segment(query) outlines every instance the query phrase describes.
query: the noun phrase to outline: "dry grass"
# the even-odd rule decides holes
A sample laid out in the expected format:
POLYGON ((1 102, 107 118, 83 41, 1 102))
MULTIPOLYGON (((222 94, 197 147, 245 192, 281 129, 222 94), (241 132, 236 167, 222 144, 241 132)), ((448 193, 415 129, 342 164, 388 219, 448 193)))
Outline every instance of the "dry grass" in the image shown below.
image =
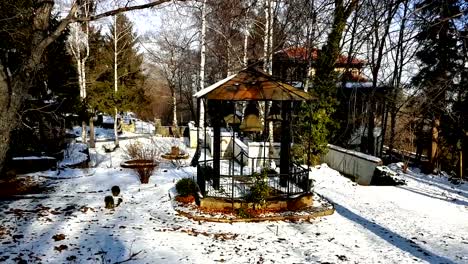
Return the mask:
MULTIPOLYGON (((158 146, 155 141, 151 138, 151 142, 146 144, 140 141, 134 141, 130 143, 125 147, 123 149, 125 157, 130 160, 140 160, 143 164, 145 160, 146 163, 151 162, 155 163, 156 165, 160 162, 163 151, 162 146, 158 146)), ((133 169, 139 177, 141 183, 148 183, 151 176, 156 166, 141 166, 133 169)))

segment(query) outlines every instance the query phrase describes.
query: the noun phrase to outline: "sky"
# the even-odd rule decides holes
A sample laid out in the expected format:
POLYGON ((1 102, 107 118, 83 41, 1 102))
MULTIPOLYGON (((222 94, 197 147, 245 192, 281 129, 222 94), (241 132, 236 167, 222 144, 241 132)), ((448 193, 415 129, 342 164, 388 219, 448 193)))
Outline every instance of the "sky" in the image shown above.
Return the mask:
MULTIPOLYGON (((149 9, 130 11, 125 13, 135 24, 135 28, 140 35, 151 31, 156 31, 161 28, 164 23, 163 18, 164 14, 178 12, 173 8, 169 6, 173 4, 168 3, 149 9)), ((97 11, 98 14, 120 7, 128 5, 129 6, 134 6, 152 2, 149 0, 98 0, 97 11)), ((65 17, 69 12, 71 4, 74 0, 58 0, 54 8, 60 17, 65 17)), ((111 19, 107 17, 94 22, 92 24, 107 25, 111 23, 111 19)))

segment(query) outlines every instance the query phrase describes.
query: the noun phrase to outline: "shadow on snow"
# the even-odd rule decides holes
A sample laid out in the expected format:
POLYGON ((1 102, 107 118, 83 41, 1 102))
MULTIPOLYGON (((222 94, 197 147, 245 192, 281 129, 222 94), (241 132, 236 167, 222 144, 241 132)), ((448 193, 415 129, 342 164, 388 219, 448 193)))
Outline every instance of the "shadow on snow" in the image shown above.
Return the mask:
POLYGON ((382 239, 403 251, 405 251, 417 258, 426 261, 430 263, 450 263, 448 264, 456 263, 451 260, 424 249, 410 239, 408 239, 394 232, 355 213, 343 206, 339 204, 328 198, 327 198, 335 204, 336 213, 364 227, 382 239))

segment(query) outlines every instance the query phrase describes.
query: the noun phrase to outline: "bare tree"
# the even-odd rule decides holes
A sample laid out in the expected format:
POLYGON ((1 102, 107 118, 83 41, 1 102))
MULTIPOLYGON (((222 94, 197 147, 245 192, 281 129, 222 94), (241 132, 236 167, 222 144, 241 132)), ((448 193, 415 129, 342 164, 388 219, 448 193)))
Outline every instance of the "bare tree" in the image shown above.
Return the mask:
MULTIPOLYGON (((179 100, 182 95, 182 91, 189 90, 189 95, 193 94, 193 85, 195 82, 190 73, 191 71, 186 69, 189 65, 196 66, 191 64, 194 60, 193 56, 194 52, 190 48, 194 40, 195 34, 191 35, 188 34, 179 30, 171 30, 168 25, 165 30, 158 35, 157 39, 150 43, 154 46, 146 45, 145 46, 152 62, 158 65, 171 93, 172 107, 173 107, 172 116, 172 124, 176 129, 178 126, 178 122, 177 118, 178 112, 178 107, 177 92, 179 92, 179 100)), ((190 99, 186 101, 193 101, 190 99)))
POLYGON ((172 1, 170 0, 156 0, 145 4, 137 5, 131 5, 132 1, 128 1, 120 7, 84 18, 77 17, 76 13, 79 7, 78 1, 72 1, 68 10, 61 18, 57 27, 52 31, 50 27, 50 23, 56 0, 37 0, 34 6, 31 10, 32 22, 30 27, 26 33, 31 32, 28 38, 30 50, 28 52, 19 64, 17 69, 13 71, 1 60, 0 67, 0 171, 3 171, 7 152, 10 144, 10 133, 18 124, 18 118, 17 113, 24 101, 32 84, 32 78, 30 78, 41 66, 41 60, 47 47, 59 37, 71 23, 81 21, 91 21, 114 15, 118 13, 135 10, 154 7, 172 1))
POLYGON ((369 97, 367 105, 368 120, 367 131, 367 153, 374 155, 376 148, 374 132, 375 126, 375 120, 376 104, 373 95, 378 87, 378 79, 381 69, 384 57, 388 51, 387 46, 389 32, 395 15, 399 8, 400 0, 375 1, 371 0, 367 4, 369 17, 371 17, 372 33, 368 39, 370 49, 368 49, 368 54, 372 76, 372 91, 369 97))
MULTIPOLYGON (((201 20, 200 53, 200 73, 199 77, 200 81, 199 90, 203 89, 205 85, 205 69, 206 47, 206 22, 207 24, 206 17, 207 10, 206 0, 203 0, 202 5, 201 20)), ((199 108, 199 122, 198 127, 200 128, 204 128, 205 126, 205 119, 204 121, 205 113, 205 108, 204 103, 202 100, 198 106, 199 108)), ((204 138, 204 133, 200 133, 201 134, 204 138)))
MULTIPOLYGON (((134 40, 127 37, 134 32, 132 32, 132 28, 130 23, 123 23, 118 19, 118 15, 114 15, 113 20, 113 27, 111 28, 113 47, 113 60, 114 92, 117 96, 118 90, 118 86, 120 77, 118 73, 119 61, 118 62, 119 54, 126 50, 126 48, 132 44, 128 42, 134 40)), ((118 131, 119 123, 118 119, 119 113, 117 106, 115 107, 114 124, 114 128, 115 146, 119 146, 118 131)))
MULTIPOLYGON (((86 62, 89 57, 90 50, 89 41, 89 24, 88 20, 83 22, 75 22, 69 25, 69 36, 67 40, 67 47, 70 53, 72 54, 77 66, 77 71, 81 102, 84 104, 87 96, 86 88, 87 84, 86 77, 86 62)), ((88 0, 80 2, 80 7, 77 12, 76 16, 87 18, 90 16, 91 6, 91 2, 88 0)), ((94 127, 92 124, 93 120, 91 116, 90 121, 90 138, 89 143, 90 147, 94 147, 94 127)), ((87 130, 86 121, 82 120, 82 139, 83 143, 87 143, 87 130)))
MULTIPOLYGON (((403 77, 405 70, 409 65, 414 63, 417 46, 417 44, 414 38, 415 34, 415 29, 409 25, 411 25, 411 19, 410 0, 405 0, 400 6, 399 17, 397 18, 395 23, 398 29, 396 32, 389 34, 389 41, 392 48, 391 53, 391 60, 393 63, 392 72, 390 83, 393 88, 389 102, 390 124, 390 136, 388 141, 389 153, 393 151, 396 140, 396 130, 397 116, 400 110, 416 93, 413 93, 405 98, 401 98, 405 81, 403 77)), ((384 123, 384 129, 386 126, 387 120, 384 123)))

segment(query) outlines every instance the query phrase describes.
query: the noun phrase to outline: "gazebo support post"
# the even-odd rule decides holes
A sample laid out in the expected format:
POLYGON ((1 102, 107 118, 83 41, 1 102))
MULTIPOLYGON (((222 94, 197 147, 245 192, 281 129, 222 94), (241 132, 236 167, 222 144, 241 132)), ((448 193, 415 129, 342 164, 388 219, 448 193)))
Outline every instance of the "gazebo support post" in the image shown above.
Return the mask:
POLYGON ((290 175, 290 160, 291 138, 291 101, 282 101, 282 108, 281 139, 280 163, 280 186, 285 187, 287 186, 287 182, 290 175))
POLYGON ((221 124, 220 122, 222 117, 220 114, 221 109, 220 102, 215 100, 210 102, 213 104, 213 117, 212 121, 213 127, 213 154, 212 152, 213 158, 213 169, 214 173, 213 178, 213 189, 218 190, 220 186, 220 168, 221 146, 221 128, 220 130, 221 124))
MULTIPOLYGON (((200 136, 200 126, 201 128, 200 121, 200 105, 204 102, 201 102, 202 98, 197 98, 197 110, 198 108, 197 115, 197 151, 199 151, 201 156, 202 147, 205 153, 206 153, 205 147, 201 144, 205 144, 205 140, 201 141, 200 136)), ((200 164, 198 160, 196 161, 197 171, 197 183, 199 187, 201 194, 204 195, 206 194, 205 191, 206 190, 205 185, 205 175, 202 173, 200 164)), ((206 156, 205 154, 204 164, 205 168, 207 166, 206 161, 206 156)))

